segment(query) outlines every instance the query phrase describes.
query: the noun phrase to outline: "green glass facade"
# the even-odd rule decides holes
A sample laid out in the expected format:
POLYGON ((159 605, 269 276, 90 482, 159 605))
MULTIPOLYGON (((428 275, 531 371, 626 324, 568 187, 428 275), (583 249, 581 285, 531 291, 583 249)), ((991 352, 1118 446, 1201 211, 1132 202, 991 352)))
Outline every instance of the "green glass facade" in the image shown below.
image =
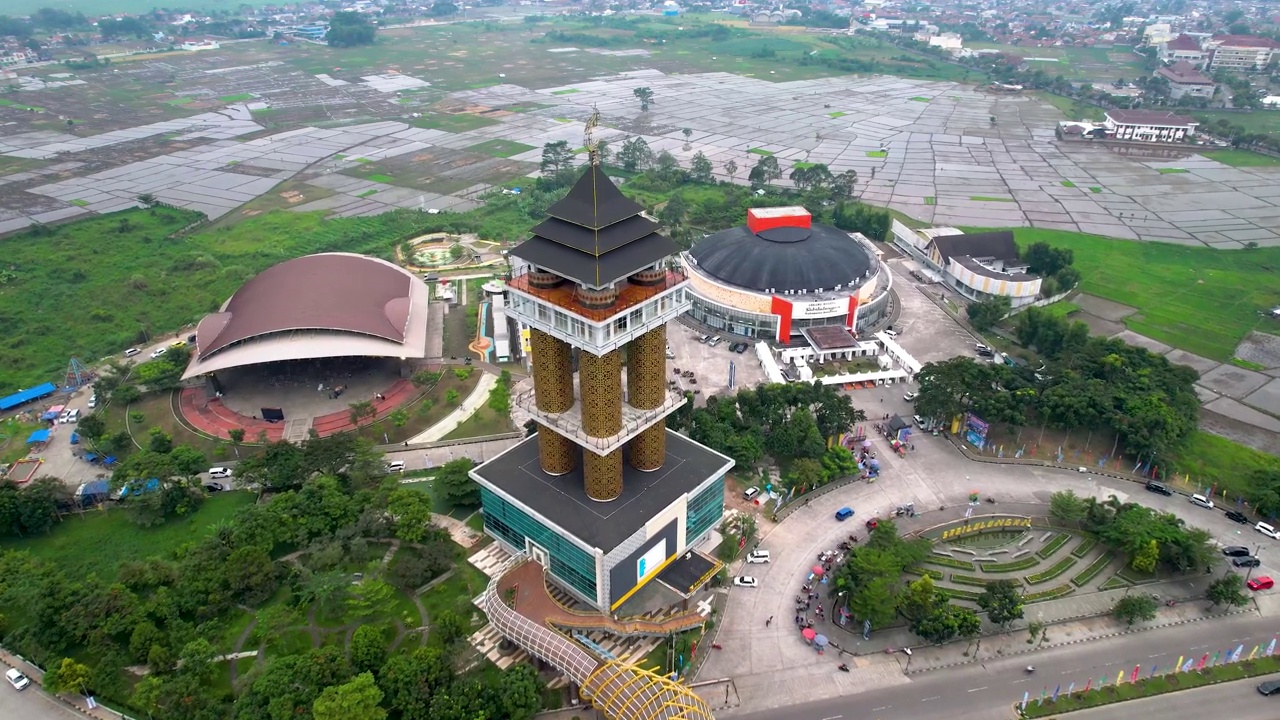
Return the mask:
POLYGON ((725 480, 723 474, 688 501, 686 523, 686 539, 690 543, 717 523, 722 518, 724 510, 724 500, 725 480))
MULTIPOLYGON (((526 548, 526 538, 546 550, 549 555, 549 570, 560 580, 570 585, 588 598, 597 598, 596 566, 594 558, 591 554, 533 518, 520 508, 482 486, 481 492, 484 523, 486 531, 518 549, 526 548)), ((720 483, 722 498, 723 490, 723 479, 720 483)))

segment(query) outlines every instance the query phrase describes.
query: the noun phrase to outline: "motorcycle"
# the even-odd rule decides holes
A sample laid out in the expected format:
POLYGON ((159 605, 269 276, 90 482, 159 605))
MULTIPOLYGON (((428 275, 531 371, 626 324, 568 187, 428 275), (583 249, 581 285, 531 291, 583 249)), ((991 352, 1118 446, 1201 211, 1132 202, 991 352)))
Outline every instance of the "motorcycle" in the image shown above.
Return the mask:
POLYGON ((1027 674, 1031 674, 1035 672, 1035 667, 1032 665, 1030 665, 1025 668, 1025 671, 1027 674))
POLYGON ((986 502, 990 504, 996 504, 996 500, 992 497, 986 497, 986 502))
POLYGON ((843 663, 838 666, 838 669, 844 672, 850 672, 850 667, 846 664, 843 663))
POLYGON ((722 646, 718 643, 712 643, 711 646, 713 649, 720 650, 722 649, 722 646))

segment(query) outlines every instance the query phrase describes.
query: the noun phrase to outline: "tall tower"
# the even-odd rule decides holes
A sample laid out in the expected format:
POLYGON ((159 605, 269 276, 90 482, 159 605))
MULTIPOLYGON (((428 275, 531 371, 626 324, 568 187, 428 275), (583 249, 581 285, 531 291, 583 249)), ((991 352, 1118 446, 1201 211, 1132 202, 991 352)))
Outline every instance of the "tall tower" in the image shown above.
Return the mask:
POLYGON ((549 218, 532 229, 532 236, 509 253, 521 263, 508 284, 510 300, 509 314, 530 327, 534 392, 519 400, 538 424, 539 462, 544 473, 563 476, 581 465, 585 495, 597 502, 613 501, 623 493, 623 462, 647 473, 661 468, 666 454, 664 418, 686 401, 666 388, 666 323, 688 310, 687 279, 673 258, 680 250, 672 240, 657 233, 657 224, 643 215, 641 206, 624 196, 593 160, 565 198, 548 209, 549 218))

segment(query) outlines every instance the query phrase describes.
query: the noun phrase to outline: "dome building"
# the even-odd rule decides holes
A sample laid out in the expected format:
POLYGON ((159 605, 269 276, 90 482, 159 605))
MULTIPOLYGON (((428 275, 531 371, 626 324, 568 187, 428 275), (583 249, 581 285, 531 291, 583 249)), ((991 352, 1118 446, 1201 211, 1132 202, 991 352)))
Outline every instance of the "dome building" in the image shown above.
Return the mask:
POLYGON ((858 332, 879 322, 887 311, 891 277, 869 240, 857 233, 847 233, 832 226, 813 223, 810 213, 800 206, 749 209, 746 224, 708 235, 681 256, 688 272, 692 304, 689 315, 698 322, 730 334, 787 345, 809 327, 836 325, 858 332))

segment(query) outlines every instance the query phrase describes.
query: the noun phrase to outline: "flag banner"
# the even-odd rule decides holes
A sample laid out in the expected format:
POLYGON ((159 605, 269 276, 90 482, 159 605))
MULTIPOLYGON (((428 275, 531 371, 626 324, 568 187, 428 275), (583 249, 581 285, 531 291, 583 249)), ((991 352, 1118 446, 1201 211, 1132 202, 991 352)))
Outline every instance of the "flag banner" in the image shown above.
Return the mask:
POLYGON ((1135 683, 1138 679, 1140 671, 1140 665, 1136 665, 1131 675, 1129 683, 1135 683))
POLYGON ((1239 660, 1244 650, 1244 644, 1239 644, 1232 654, 1231 662, 1235 662, 1239 660))
POLYGON ((1276 649, 1277 641, 1274 637, 1268 644, 1265 655, 1270 656, 1274 654, 1276 649))
POLYGON ((1059 683, 1056 687, 1051 699, 1052 704, 1053 702, 1055 704, 1061 690, 1061 684, 1059 683))
POLYGON ((1206 663, 1210 657, 1208 653, 1205 653, 1200 659, 1196 666, 1195 670, 1200 670, 1204 668, 1206 663))
POLYGON ((1174 672, 1185 672, 1187 668, 1184 668, 1183 663, 1186 656, 1180 656, 1177 663, 1174 667, 1174 672))
POLYGON ((1158 668, 1158 664, 1154 664, 1148 677, 1148 678, 1152 678, 1156 675, 1158 668))
POLYGON ((1081 692, 1086 693, 1090 691, 1092 683, 1092 678, 1090 678, 1087 682, 1085 687, 1083 691, 1081 692))
POLYGON ((1208 668, 1211 668, 1217 665, 1218 662, 1222 655, 1222 652, 1215 652, 1209 661, 1207 665, 1208 668))
POLYGON ((1073 681, 1069 686, 1069 687, 1067 691, 1067 695, 1069 698, 1072 694, 1076 683, 1073 681))
POLYGON ((1255 658, 1260 650, 1260 646, 1256 644, 1250 653, 1247 659, 1251 661, 1255 658))
POLYGON ((1021 703, 1021 710, 1025 710, 1028 703, 1029 697, 1029 691, 1024 691, 1024 696, 1021 703))
POLYGON ((1119 670, 1115 683, 1116 686, 1123 684, 1125 675, 1124 670, 1119 670))
POLYGON ((1047 696, 1047 686, 1045 686, 1042 691, 1042 695, 1038 698, 1037 707, 1040 707, 1043 703, 1047 696))

